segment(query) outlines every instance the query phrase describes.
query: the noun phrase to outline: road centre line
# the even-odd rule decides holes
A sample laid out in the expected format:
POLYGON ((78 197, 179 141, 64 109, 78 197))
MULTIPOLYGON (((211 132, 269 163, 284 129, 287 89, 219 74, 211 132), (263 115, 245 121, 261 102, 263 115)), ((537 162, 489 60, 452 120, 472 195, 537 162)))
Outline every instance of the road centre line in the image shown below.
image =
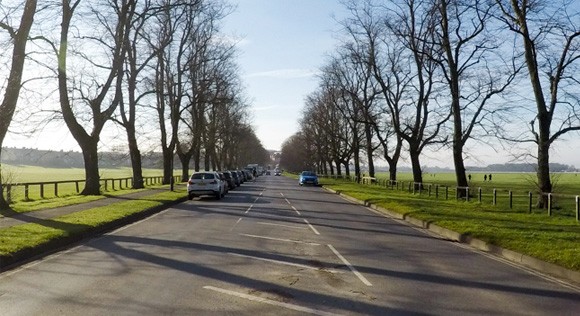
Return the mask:
POLYGON ((324 316, 331 316, 338 315, 335 313, 331 313, 298 305, 294 304, 286 303, 268 299, 257 296, 247 294, 233 291, 211 286, 204 286, 203 289, 211 290, 219 293, 237 297, 261 303, 282 307, 293 310, 305 313, 324 316))
POLYGON ((307 219, 303 219, 304 221, 316 235, 320 235, 320 233, 309 223, 307 219))
POLYGON ((289 228, 298 229, 307 229, 306 227, 298 226, 287 225, 274 223, 261 222, 257 222, 257 224, 265 225, 276 226, 289 228))
POLYGON ((290 205, 291 205, 291 202, 286 198, 284 198, 286 202, 290 205))
POLYGON ((241 216, 231 228, 230 231, 233 231, 236 226, 241 222, 243 218, 241 216))
POLYGON ((330 244, 326 245, 332 250, 337 257, 343 261, 343 262, 364 284, 368 286, 372 286, 372 283, 371 283, 360 273, 349 262, 330 244))
POLYGON ((320 246, 320 244, 312 242, 308 242, 297 240, 286 239, 278 238, 263 236, 247 234, 239 234, 239 235, 247 237, 263 239, 278 241, 289 242, 304 244, 306 244, 314 246, 320 246))
POLYGON ((228 254, 235 256, 252 259, 258 260, 285 265, 297 267, 306 269, 315 270, 323 270, 332 273, 343 273, 343 271, 340 271, 332 269, 324 269, 319 267, 308 265, 301 264, 278 260, 258 257, 229 252, 228 254))
POLYGON ((297 213, 297 214, 301 216, 301 213, 293 206, 290 207, 297 213))
POLYGON ((244 214, 250 213, 249 212, 252 208, 254 205, 253 203, 251 206, 250 204, 250 207, 246 210, 244 214))

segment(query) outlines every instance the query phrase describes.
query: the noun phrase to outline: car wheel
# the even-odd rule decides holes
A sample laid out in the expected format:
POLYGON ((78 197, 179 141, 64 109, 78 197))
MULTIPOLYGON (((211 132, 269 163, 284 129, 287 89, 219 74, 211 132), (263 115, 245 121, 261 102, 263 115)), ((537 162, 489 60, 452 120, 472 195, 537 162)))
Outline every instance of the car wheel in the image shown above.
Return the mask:
POLYGON ((215 193, 215 196, 216 200, 220 200, 222 196, 221 191, 220 193, 219 191, 215 193))
POLYGON ((194 194, 190 193, 188 195, 188 199, 191 200, 194 198, 194 194))

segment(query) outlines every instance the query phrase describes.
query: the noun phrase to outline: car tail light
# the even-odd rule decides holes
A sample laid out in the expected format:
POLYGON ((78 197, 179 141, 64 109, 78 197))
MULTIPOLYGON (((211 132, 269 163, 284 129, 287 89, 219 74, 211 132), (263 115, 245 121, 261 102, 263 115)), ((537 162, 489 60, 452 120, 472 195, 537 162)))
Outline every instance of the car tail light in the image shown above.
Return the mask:
POLYGON ((194 181, 190 180, 189 179, 188 184, 192 185, 190 184, 193 184, 193 182, 194 181))

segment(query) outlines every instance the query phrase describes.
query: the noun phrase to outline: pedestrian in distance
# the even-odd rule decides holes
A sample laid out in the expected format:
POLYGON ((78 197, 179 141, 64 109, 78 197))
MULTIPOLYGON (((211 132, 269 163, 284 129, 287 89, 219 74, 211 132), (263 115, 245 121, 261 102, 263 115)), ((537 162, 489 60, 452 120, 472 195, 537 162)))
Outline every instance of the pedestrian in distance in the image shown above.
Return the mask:
POLYGON ((470 182, 472 177, 470 173, 468 176, 468 179, 470 182))
POLYGON ((492 174, 489 174, 489 181, 493 180, 492 179, 492 174))
POLYGON ((485 174, 484 177, 484 182, 487 181, 487 174, 485 174))

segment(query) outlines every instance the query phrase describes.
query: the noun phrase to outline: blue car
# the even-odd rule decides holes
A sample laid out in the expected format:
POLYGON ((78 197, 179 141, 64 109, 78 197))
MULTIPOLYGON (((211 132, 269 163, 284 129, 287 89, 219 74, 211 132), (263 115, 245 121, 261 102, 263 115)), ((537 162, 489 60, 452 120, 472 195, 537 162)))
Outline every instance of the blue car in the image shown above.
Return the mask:
POLYGON ((299 177, 299 185, 301 186, 305 184, 311 184, 317 186, 318 186, 318 177, 315 172, 309 171, 302 171, 299 177))

